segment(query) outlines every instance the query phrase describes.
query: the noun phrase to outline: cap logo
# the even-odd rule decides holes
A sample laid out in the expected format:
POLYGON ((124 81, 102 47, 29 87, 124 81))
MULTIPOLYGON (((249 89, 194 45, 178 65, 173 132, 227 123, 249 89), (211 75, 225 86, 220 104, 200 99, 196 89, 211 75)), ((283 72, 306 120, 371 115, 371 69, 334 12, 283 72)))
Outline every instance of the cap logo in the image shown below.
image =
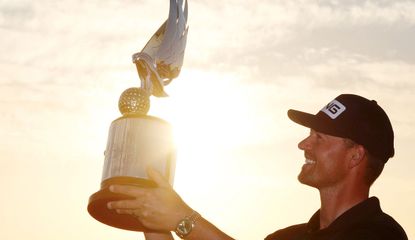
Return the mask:
POLYGON ((346 110, 346 107, 338 101, 336 100, 331 101, 331 102, 321 109, 321 111, 328 115, 331 119, 336 119, 340 114, 346 110))

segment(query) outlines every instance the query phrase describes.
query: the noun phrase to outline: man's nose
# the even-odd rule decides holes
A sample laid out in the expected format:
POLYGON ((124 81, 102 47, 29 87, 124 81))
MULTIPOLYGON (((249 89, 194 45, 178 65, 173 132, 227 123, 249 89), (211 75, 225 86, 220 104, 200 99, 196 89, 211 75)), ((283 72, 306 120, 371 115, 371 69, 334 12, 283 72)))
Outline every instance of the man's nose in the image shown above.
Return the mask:
POLYGON ((310 143, 310 139, 309 139, 310 137, 309 136, 307 137, 298 143, 298 148, 301 150, 309 150, 311 146, 310 143))

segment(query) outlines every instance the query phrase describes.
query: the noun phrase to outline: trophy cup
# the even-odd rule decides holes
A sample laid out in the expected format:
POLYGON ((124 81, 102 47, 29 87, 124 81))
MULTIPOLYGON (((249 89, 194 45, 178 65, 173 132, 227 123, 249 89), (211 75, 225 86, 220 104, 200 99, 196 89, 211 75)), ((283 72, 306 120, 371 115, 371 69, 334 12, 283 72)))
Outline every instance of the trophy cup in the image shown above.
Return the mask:
POLYGON ((89 197, 88 211, 92 217, 105 224, 118 228, 135 231, 152 231, 147 229, 132 215, 124 214, 118 214, 113 210, 107 209, 107 202, 115 200, 127 199, 131 197, 110 192, 108 188, 113 184, 135 185, 142 187, 155 187, 155 183, 147 178, 146 169, 150 166, 162 173, 171 184, 173 183, 176 157, 171 128, 169 123, 159 118, 147 115, 150 105, 150 96, 163 97, 167 96, 163 88, 179 75, 182 66, 187 36, 187 0, 170 0, 170 6, 168 18, 150 39, 141 52, 133 54, 132 59, 136 66, 141 83, 139 88, 135 87, 127 89, 121 94, 118 106, 122 116, 112 122, 109 131, 100 190, 89 197))

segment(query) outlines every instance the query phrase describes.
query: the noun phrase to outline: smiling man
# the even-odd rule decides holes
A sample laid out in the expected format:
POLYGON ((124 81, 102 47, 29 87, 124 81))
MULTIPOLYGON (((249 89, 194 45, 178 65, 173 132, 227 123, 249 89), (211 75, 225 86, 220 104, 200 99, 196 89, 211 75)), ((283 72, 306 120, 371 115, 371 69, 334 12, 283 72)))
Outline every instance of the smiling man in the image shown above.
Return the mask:
MULTIPOLYGON (((299 149, 304 151, 305 162, 298 177, 300 182, 318 189, 320 195, 321 207, 311 218, 308 223, 299 224, 280 230, 267 236, 265 240, 387 240, 408 240, 404 230, 394 219, 381 210, 379 200, 375 197, 369 197, 369 191, 371 186, 381 173, 385 164, 394 154, 394 134, 388 116, 376 101, 350 94, 342 94, 325 106, 316 115, 294 110, 289 110, 288 115, 291 120, 306 127, 310 128, 310 134, 298 144, 299 149)), ((130 186, 111 186, 110 191, 134 196, 135 200, 126 200, 109 203, 108 207, 115 210, 121 214, 133 214, 148 228, 160 231, 159 233, 145 233, 147 240, 162 240, 173 239, 169 231, 175 231, 178 236, 184 239, 206 240, 211 239, 232 239, 201 216, 187 205, 160 174, 150 170, 149 175, 159 186, 153 189, 146 189, 130 186)))
POLYGON ((407 239, 405 232, 399 224, 390 216, 382 212, 379 201, 376 197, 369 198, 369 191, 371 186, 381 173, 385 164, 394 154, 394 134, 389 118, 382 108, 373 100, 369 100, 360 96, 349 94, 344 94, 339 96, 324 107, 315 115, 290 109, 287 114, 291 120, 306 127, 310 128, 310 135, 298 144, 299 149, 304 151, 305 162, 298 177, 300 182, 320 190, 321 208, 311 217, 310 222, 289 227, 278 231, 268 236, 266 240, 280 239, 284 240, 317 239, 326 240, 345 239, 407 239))

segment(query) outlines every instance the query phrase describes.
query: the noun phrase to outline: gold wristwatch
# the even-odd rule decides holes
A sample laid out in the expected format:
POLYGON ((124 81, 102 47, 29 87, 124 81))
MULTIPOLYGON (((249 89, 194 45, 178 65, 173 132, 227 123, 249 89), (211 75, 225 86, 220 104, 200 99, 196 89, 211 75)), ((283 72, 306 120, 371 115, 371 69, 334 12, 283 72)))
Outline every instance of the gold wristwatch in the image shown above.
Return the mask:
POLYGON ((181 239, 185 239, 186 236, 188 236, 195 226, 196 221, 201 215, 195 211, 194 211, 190 214, 192 215, 187 216, 179 222, 175 230, 175 232, 181 239))

